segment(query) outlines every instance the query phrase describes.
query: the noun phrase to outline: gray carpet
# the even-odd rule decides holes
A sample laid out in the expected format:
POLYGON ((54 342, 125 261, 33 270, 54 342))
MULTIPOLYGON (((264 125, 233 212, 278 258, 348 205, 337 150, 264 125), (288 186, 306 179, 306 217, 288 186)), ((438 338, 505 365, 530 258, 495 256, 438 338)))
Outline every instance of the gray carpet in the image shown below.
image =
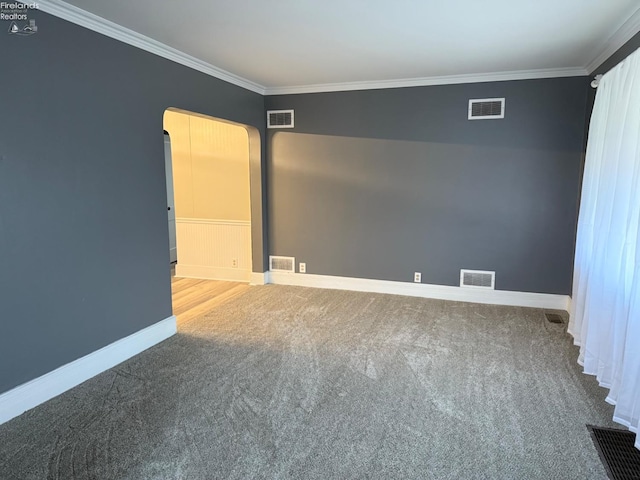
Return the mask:
POLYGON ((458 303, 407 297, 278 286, 255 287, 209 314, 184 326, 177 336, 0 427, 0 479, 291 479, 604 479, 606 475, 584 424, 611 425, 612 408, 604 402, 605 392, 576 365, 577 352, 563 326, 547 323, 542 310, 458 303))

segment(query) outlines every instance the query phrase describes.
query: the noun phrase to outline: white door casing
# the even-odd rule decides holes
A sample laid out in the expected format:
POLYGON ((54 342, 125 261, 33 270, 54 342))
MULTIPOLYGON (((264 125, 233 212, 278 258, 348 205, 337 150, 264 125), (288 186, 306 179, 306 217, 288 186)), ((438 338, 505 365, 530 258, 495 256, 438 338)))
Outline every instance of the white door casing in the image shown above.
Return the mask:
POLYGON ((166 177, 168 226, 170 251, 170 263, 173 263, 177 261, 176 228, 176 221, 174 195, 173 174, 170 137, 165 132, 164 139, 165 167, 166 177))

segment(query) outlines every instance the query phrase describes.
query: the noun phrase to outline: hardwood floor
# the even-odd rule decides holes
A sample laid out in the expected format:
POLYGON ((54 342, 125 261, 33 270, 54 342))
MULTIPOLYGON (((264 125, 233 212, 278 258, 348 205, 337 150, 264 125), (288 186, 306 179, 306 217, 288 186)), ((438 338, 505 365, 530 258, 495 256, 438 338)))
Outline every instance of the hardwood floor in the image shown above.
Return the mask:
POLYGON ((184 278, 172 277, 172 288, 173 312, 177 319, 178 325, 182 324, 204 314, 230 299, 242 293, 248 289, 249 285, 244 283, 223 281, 184 278))

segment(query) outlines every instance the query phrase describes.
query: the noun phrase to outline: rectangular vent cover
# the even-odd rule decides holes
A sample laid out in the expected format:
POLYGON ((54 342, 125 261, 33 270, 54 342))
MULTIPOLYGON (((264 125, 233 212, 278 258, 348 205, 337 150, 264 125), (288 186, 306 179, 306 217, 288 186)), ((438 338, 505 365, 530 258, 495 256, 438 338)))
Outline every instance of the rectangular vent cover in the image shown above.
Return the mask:
POLYGON ((591 425, 587 425, 597 450, 608 474, 607 478, 614 480, 635 480, 640 478, 640 450, 634 447, 634 442, 637 435, 632 432, 604 427, 596 427, 591 425))
POLYGON ((464 287, 478 288, 495 289, 495 272, 490 271, 467 270, 463 269, 460 272, 460 286, 464 287))
POLYGON ((505 106, 505 98, 491 98, 487 99, 469 99, 468 116, 468 120, 493 119, 500 119, 504 118, 505 106))
POLYGON ((269 267, 270 271, 279 272, 288 272, 295 273, 295 257, 271 256, 269 258, 269 267))
POLYGON ((294 128, 294 110, 271 110, 267 112, 267 128, 294 128))
POLYGON ((557 324, 561 324, 564 323, 563 317, 560 315, 555 313, 551 313, 545 312, 545 316, 548 322, 557 324))

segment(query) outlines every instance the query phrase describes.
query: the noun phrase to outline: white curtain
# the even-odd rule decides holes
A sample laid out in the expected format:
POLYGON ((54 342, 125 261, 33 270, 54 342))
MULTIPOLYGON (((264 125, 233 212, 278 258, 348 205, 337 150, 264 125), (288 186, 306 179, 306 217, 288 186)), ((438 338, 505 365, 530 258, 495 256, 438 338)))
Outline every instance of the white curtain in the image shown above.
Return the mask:
MULTIPOLYGON (((614 420, 637 433, 640 426, 640 133, 640 49, 604 76, 598 88, 590 125, 577 235, 571 315, 569 329, 580 349, 579 363, 583 365, 585 373, 595 375, 602 386, 609 388, 607 401, 615 406, 614 420)), ((636 447, 640 449, 640 435, 636 435, 636 447)))

